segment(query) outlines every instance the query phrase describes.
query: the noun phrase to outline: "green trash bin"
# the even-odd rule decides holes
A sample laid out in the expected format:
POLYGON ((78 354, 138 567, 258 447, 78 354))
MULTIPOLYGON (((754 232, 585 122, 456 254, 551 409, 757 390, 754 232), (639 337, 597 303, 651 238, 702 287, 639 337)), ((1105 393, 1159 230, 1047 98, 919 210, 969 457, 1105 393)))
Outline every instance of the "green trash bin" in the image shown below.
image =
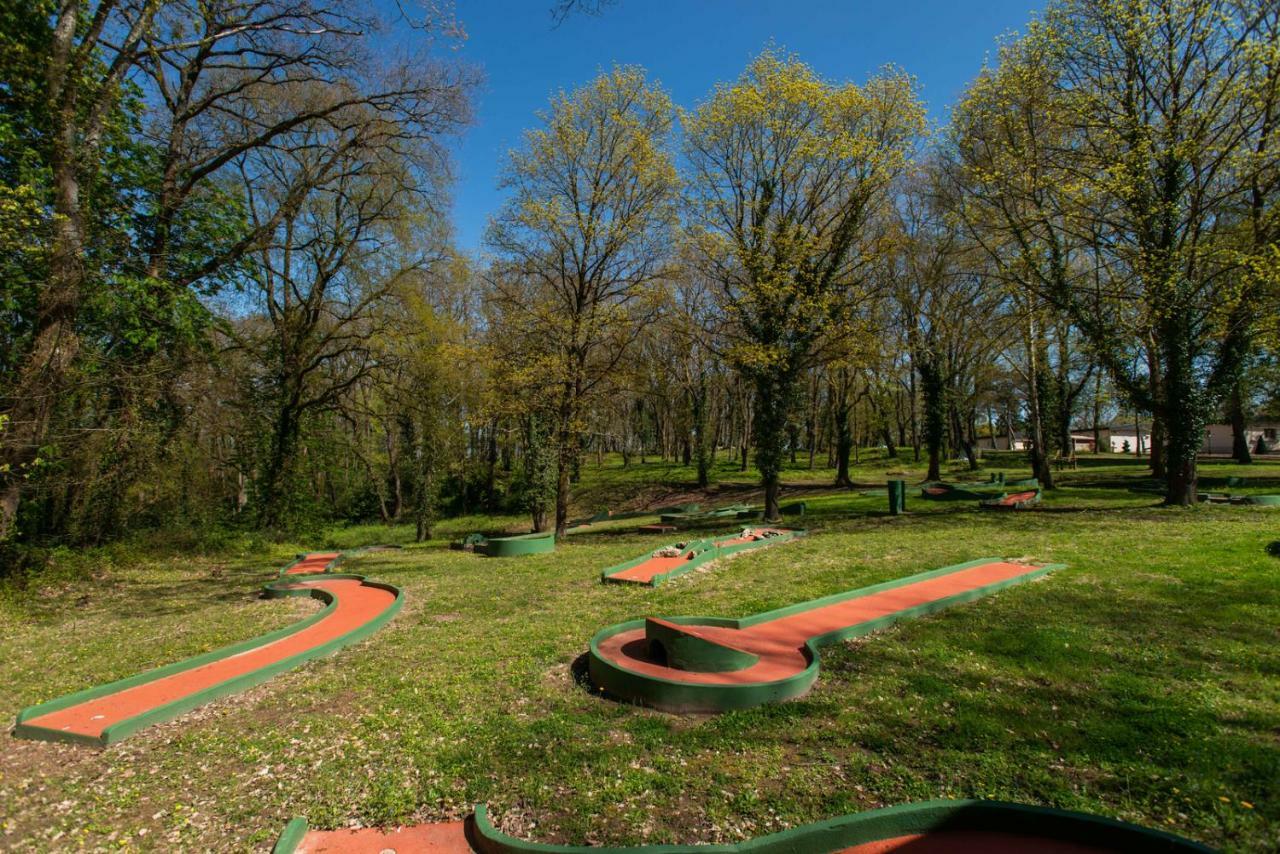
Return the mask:
POLYGON ((905 506, 906 484, 905 480, 889 480, 888 485, 889 511, 891 515, 898 515, 905 511, 905 506))

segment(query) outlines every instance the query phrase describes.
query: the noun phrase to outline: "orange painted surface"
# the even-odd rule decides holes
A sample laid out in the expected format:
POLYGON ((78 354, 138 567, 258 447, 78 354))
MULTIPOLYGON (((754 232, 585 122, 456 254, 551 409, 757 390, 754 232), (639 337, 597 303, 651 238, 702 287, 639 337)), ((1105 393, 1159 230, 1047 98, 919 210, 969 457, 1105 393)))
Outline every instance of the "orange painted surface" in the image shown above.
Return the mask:
POLYGON ((693 559, 693 555, 686 554, 670 557, 653 557, 624 571, 608 576, 614 580, 624 580, 642 583, 647 583, 657 576, 670 572, 693 559))
POLYGON ((603 657, 633 672, 677 682, 693 684, 755 684, 774 681, 795 675, 809 666, 804 644, 810 638, 850 627, 988 585, 1005 581, 1039 570, 1038 566, 996 561, 783 617, 742 629, 712 626, 698 626, 701 637, 756 654, 760 659, 755 665, 738 671, 711 673, 685 671, 656 663, 648 658, 649 647, 643 627, 619 633, 602 640, 597 647, 603 657))
POLYGON ((463 821, 444 823, 436 823, 386 830, 372 828, 326 831, 308 831, 296 851, 300 854, 382 854, 389 851, 395 854, 470 854, 473 850, 466 840, 463 821))
POLYGON ((332 610, 317 622, 284 637, 238 654, 163 677, 61 710, 27 720, 26 725, 97 737, 109 726, 150 710, 170 703, 322 645, 367 623, 394 605, 395 594, 388 590, 366 585, 355 579, 335 579, 318 576, 297 582, 297 586, 318 588, 331 592, 336 599, 332 610))
POLYGON ((339 557, 340 552, 327 552, 323 553, 311 553, 284 572, 288 575, 293 575, 319 573, 324 572, 327 564, 339 557))
MULTIPOLYGON (((940 831, 927 834, 914 834, 870 842, 842 849, 832 854, 1098 854, 1116 849, 1102 848, 1029 835, 1000 833, 993 831, 940 831)), ((463 822, 449 822, 386 830, 368 829, 324 831, 309 831, 297 849, 298 854, 453 854, 470 854, 473 850, 466 840, 463 822)))
MULTIPOLYGON (((672 557, 653 557, 624 571, 608 576, 612 580, 623 580, 641 583, 649 583, 656 577, 672 571, 693 558, 689 554, 672 557)), ((724 540, 716 541, 716 546, 721 547, 734 546, 766 539, 765 532, 778 534, 786 533, 783 529, 761 528, 754 529, 751 536, 737 536, 724 540)))
POLYGON ((1035 836, 984 831, 940 831, 927 834, 915 834, 870 842, 843 849, 837 854, 1099 854, 1117 849, 1099 847, 1035 836))
POLYGON ((1003 506, 1013 506, 1020 502, 1029 500, 1035 498, 1035 491, 1024 492, 1011 494, 999 500, 999 504, 1003 506))

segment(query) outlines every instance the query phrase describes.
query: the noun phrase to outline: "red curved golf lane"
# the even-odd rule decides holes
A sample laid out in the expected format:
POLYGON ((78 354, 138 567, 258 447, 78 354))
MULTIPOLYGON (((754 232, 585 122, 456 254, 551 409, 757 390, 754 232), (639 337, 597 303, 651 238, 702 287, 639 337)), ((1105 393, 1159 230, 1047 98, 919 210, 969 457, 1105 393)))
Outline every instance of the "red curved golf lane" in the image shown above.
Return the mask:
POLYGON ((689 684, 755 684, 779 680, 802 672, 809 664, 804 645, 810 638, 857 625, 955 595, 1038 571, 1041 567, 1017 563, 995 561, 878 592, 789 615, 741 629, 701 625, 694 627, 697 635, 760 656, 757 663, 741 670, 722 672, 687 671, 656 663, 648 657, 649 645, 643 628, 620 632, 600 641, 598 649, 601 656, 635 673, 689 684))
POLYGON ((379 854, 390 851, 400 854, 470 854, 473 850, 465 836, 465 822, 436 823, 386 830, 372 828, 325 831, 309 831, 295 850, 295 854, 379 854))
POLYGON ((287 569, 283 574, 288 575, 315 574, 324 572, 329 564, 340 556, 341 552, 324 552, 320 553, 309 553, 287 569))
POLYGON ((112 725, 322 645, 373 620, 394 604, 397 595, 388 590, 368 585, 357 579, 332 579, 321 575, 297 581, 297 586, 326 590, 334 596, 333 608, 321 620, 287 636, 232 656, 176 673, 25 721, 25 725, 99 738, 105 729, 112 725))
MULTIPOLYGON (((1036 836, 988 831, 939 831, 926 834, 914 834, 869 842, 843 849, 836 854, 1028 854, 1099 854, 1118 850, 1114 848, 1107 848, 1036 836)), ((399 854, 404 854, 413 849, 404 849, 399 854)))
POLYGON ((1033 491, 1014 493, 999 499, 997 503, 1001 506, 1013 506, 1021 502, 1035 498, 1037 492, 1033 491))
MULTIPOLYGON (((1022 834, 1008 834, 995 831, 938 831, 925 834, 913 834, 865 843, 831 852, 837 854, 1099 854, 1115 849, 1022 834)), ((473 849, 466 839, 463 821, 427 824, 384 831, 372 828, 351 830, 309 831, 295 850, 295 854, 384 854, 389 851, 395 854, 471 854, 473 849)))
MULTIPOLYGON (((649 584, 655 577, 671 572, 679 566, 695 558, 689 553, 676 556, 667 557, 661 556, 652 556, 647 560, 628 569, 608 576, 610 581, 623 580, 649 584)), ((724 540, 716 541, 715 545, 720 548, 728 547, 767 539, 771 536, 788 532, 781 529, 771 528, 754 529, 750 536, 738 536, 724 540)))

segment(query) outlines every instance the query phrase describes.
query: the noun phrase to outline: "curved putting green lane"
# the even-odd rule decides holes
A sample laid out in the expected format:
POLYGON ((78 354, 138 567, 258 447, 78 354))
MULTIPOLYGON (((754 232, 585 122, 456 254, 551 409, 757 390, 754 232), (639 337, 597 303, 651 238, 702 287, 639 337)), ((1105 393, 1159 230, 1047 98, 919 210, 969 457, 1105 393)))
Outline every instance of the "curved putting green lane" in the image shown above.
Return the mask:
POLYGON ((265 597, 308 596, 324 602, 324 609, 289 626, 237 644, 21 710, 13 734, 22 738, 102 745, 114 743, 143 728, 176 717, 210 701, 246 689, 313 658, 327 655, 374 632, 398 611, 404 598, 398 588, 355 575, 324 572, 341 558, 340 553, 312 553, 285 568, 279 580, 264 587, 265 597))
POLYGON ((280 835, 272 854, 380 854, 390 849, 401 854, 584 854, 605 850, 621 854, 891 854, 933 854, 971 852, 994 854, 1093 854, 1122 851, 1137 854, 1202 854, 1213 849, 1179 836, 1099 816, 1006 802, 977 800, 939 800, 902 805, 844 816, 730 844, 694 845, 656 845, 613 848, 546 844, 521 840, 498 831, 483 804, 465 821, 444 822, 403 828, 311 831, 304 819, 294 819, 280 835))
POLYGON ((590 640, 589 673, 594 684, 615 698, 671 711, 720 712, 786 700, 804 694, 818 678, 819 647, 843 639, 868 634, 898 622, 972 600, 1041 576, 1061 565, 1031 565, 992 558, 952 566, 739 619, 708 617, 676 617, 630 621, 602 629, 590 640))
POLYGON ((714 539, 701 539, 665 546, 633 560, 607 568, 600 574, 604 583, 625 583, 655 586, 691 571, 719 558, 740 552, 792 541, 805 535, 806 531, 770 527, 752 528, 748 527, 738 533, 714 539))

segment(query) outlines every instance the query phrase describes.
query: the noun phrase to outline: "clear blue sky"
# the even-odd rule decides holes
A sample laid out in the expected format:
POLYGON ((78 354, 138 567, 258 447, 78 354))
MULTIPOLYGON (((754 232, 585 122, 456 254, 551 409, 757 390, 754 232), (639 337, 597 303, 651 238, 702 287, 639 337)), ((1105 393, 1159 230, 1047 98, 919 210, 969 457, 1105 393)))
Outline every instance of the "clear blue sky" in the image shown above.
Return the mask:
POLYGON ((457 0, 456 11, 469 35, 458 55, 482 69, 487 79, 475 102, 475 123, 455 145, 455 227, 459 247, 465 251, 478 249, 487 219, 502 203, 495 182, 506 152, 520 143, 523 130, 537 123, 536 112, 546 107, 551 93, 580 85, 614 63, 642 65, 683 106, 693 106, 705 97, 716 82, 736 79, 750 58, 771 42, 796 54, 828 79, 861 81, 887 63, 897 64, 918 78, 933 121, 946 121, 947 110, 993 49, 998 35, 1024 26, 1043 0, 620 0, 597 17, 577 15, 553 29, 549 11, 553 0, 457 0))

